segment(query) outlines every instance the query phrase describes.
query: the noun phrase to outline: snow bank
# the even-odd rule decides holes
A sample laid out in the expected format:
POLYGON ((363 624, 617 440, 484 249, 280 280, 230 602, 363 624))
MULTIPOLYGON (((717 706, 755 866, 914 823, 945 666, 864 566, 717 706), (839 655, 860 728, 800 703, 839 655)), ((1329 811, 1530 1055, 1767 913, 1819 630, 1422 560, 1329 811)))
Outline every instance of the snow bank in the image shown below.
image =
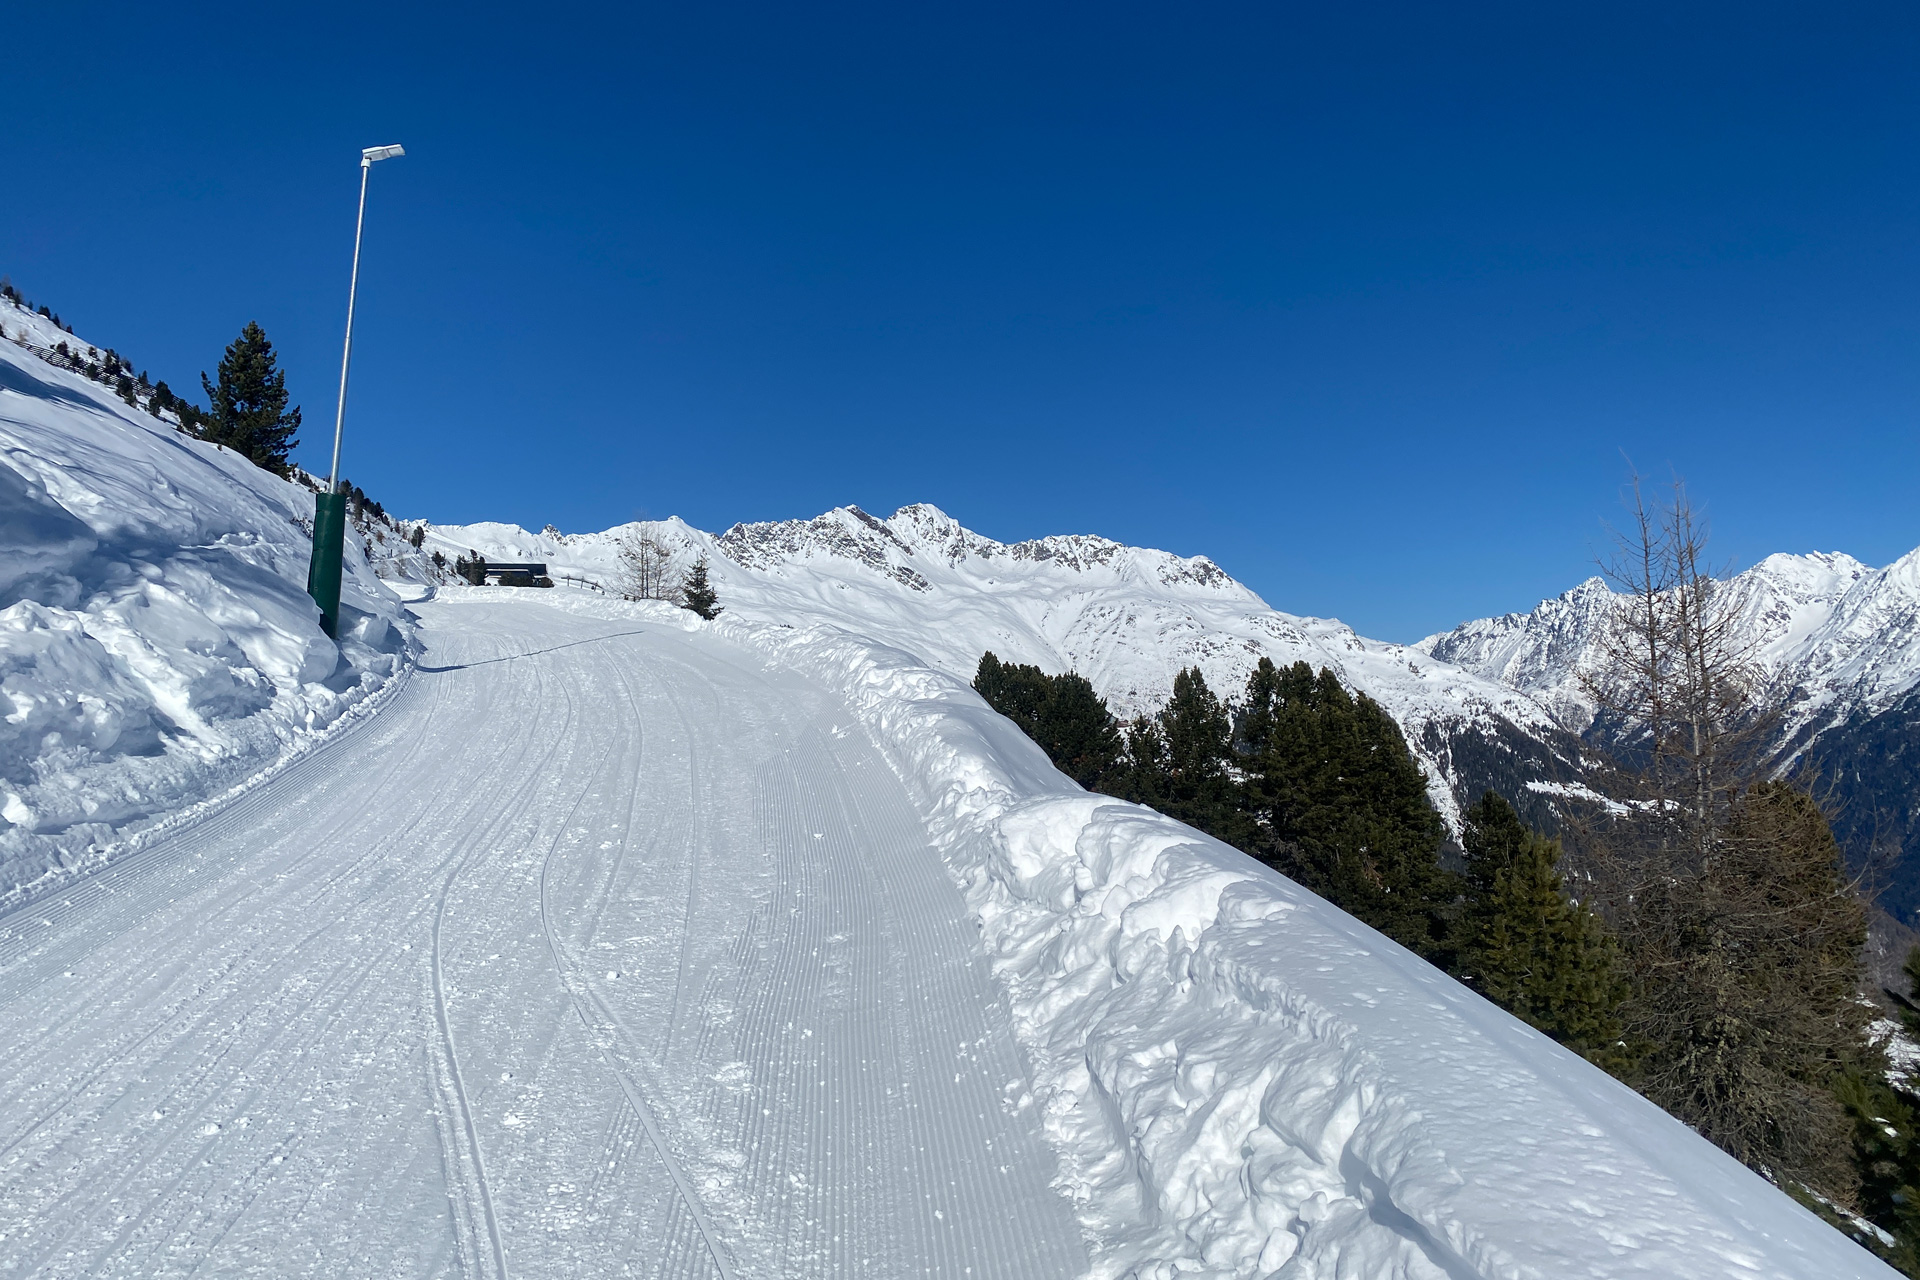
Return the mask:
POLYGON ((1060 1151, 1102 1276, 1313 1277, 1887 1277, 1894 1273, 1764 1181, 1611 1078, 1485 1002, 1401 947, 1243 855, 1155 812, 1077 791, 1023 735, 956 679, 844 634, 725 624, 719 628, 845 691, 929 816, 936 840, 965 889, 1034 1066, 1036 1105, 1060 1151))
POLYGON ((0 902, 92 860, 137 829, 242 781, 313 742, 318 734, 401 671, 409 626, 398 600, 375 579, 359 546, 349 539, 340 646, 325 637, 306 589, 313 494, 123 403, 106 388, 42 361, 22 346, 76 341, 16 307, 0 306, 0 501, 0 902))
POLYGON ((1032 1091, 1010 1080, 1007 1105, 1035 1109, 1061 1156, 1063 1189, 1074 1201, 1094 1259, 1091 1277, 1202 1280, 1520 1280, 1894 1277, 1882 1263, 1644 1099, 1343 912, 1237 851, 1153 811, 1082 791, 1054 769, 1041 750, 960 681, 899 650, 826 626, 784 627, 724 616, 708 625, 668 606, 623 604, 555 590, 542 601, 571 610, 710 630, 842 693, 911 793, 966 898, 1032 1066, 1032 1091))

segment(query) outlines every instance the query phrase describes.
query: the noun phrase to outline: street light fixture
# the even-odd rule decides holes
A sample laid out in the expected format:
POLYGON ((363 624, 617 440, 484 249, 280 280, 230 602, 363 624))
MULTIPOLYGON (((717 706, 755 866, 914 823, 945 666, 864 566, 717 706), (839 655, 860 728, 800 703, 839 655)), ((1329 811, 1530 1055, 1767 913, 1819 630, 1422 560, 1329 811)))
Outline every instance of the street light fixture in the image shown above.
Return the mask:
POLYGON ((368 177, 373 162, 405 155, 404 148, 396 144, 362 149, 362 175, 350 285, 349 299, 332 456, 327 492, 316 495, 314 538, 307 591, 321 609, 323 630, 331 637, 336 637, 341 585, 346 496, 338 492, 341 440, 352 343, 352 330, 368 177))

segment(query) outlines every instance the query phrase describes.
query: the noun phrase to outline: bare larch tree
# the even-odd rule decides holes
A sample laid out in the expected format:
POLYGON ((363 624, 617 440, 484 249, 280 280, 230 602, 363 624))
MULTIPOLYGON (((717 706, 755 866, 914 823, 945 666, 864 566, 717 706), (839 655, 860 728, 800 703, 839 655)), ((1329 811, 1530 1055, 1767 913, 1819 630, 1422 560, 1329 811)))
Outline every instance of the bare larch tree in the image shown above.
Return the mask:
POLYGON ((625 598, 631 600, 675 600, 677 593, 677 579, 671 574, 671 558, 667 548, 652 535, 634 526, 621 535, 618 545, 621 567, 618 589, 625 598))
POLYGON ((1618 804, 1569 832, 1597 905, 1619 938, 1632 985, 1621 1022, 1640 1063, 1634 1082, 1641 1092, 1744 1162, 1787 1185, 1803 1184, 1845 1205, 1857 1190, 1849 1120, 1834 1091, 1847 1071, 1871 1070, 1874 1051, 1864 1033, 1872 1012, 1858 1000, 1866 912, 1819 806, 1804 790, 1771 778, 1765 746, 1776 717, 1750 655, 1737 640, 1733 602, 1706 562, 1707 527, 1678 482, 1664 503, 1649 504, 1637 480, 1629 493, 1631 519, 1605 572, 1623 596, 1588 691, 1598 708, 1596 726, 1612 757, 1608 789, 1618 804))

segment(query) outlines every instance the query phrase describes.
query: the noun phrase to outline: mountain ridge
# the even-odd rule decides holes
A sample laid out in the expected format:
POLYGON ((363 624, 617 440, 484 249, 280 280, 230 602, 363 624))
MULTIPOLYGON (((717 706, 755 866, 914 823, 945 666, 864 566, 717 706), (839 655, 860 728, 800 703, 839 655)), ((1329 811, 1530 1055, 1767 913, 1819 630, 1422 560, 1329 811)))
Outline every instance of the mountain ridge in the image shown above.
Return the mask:
MULTIPOLYGON (((1881 903, 1910 924, 1920 917, 1920 781, 1913 767, 1913 745, 1920 735, 1920 548, 1876 569, 1840 552, 1778 553, 1726 581, 1736 641, 1757 671, 1762 699, 1783 709, 1770 747, 1778 770, 1798 776, 1826 798, 1834 828, 1853 865, 1884 880, 1881 903)), ((1524 613, 1474 620, 1419 641, 1414 648, 1532 696, 1572 736, 1589 736, 1595 709, 1582 680, 1598 669, 1600 636, 1624 598, 1596 576, 1524 613)))
POLYGON ((1221 695, 1236 695, 1260 657, 1333 669, 1348 686, 1371 695, 1393 714, 1429 775, 1435 806, 1456 826, 1464 793, 1488 785, 1481 766, 1463 770, 1455 756, 1507 763, 1502 788, 1537 796, 1529 787, 1578 780, 1567 737, 1532 697, 1400 645, 1370 640, 1342 622, 1277 611, 1210 559, 1130 546, 1095 535, 1069 533, 1008 544, 977 534, 931 504, 910 504, 885 519, 848 505, 809 519, 737 524, 715 536, 674 518, 583 534, 539 533, 504 524, 426 525, 425 548, 452 557, 475 552, 493 559, 545 559, 556 574, 615 584, 619 575, 618 544, 630 530, 652 535, 668 547, 678 569, 705 554, 724 605, 754 620, 829 623, 903 648, 940 669, 970 680, 982 653, 1086 676, 1122 719, 1163 706, 1178 670, 1196 665, 1221 695))

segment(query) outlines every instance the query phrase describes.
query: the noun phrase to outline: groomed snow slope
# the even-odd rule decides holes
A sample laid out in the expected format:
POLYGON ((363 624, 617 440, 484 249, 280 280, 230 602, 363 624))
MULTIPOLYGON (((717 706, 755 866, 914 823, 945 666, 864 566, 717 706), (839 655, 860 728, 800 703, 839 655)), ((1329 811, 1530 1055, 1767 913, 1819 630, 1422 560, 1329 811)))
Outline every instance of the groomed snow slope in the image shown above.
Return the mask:
POLYGON ((629 531, 653 534, 672 551, 678 569, 704 553, 724 605, 734 617, 777 623, 838 625, 903 649, 942 670, 971 679, 984 650, 1053 672, 1078 670, 1123 718, 1162 707, 1181 668, 1198 666, 1217 693, 1236 695, 1260 657, 1332 668, 1349 687, 1367 692, 1396 717, 1427 773, 1436 807, 1451 820, 1458 810, 1450 758, 1430 749, 1430 728, 1442 743, 1461 733, 1513 731, 1536 740, 1553 731, 1553 720, 1530 696, 1406 647, 1368 640, 1340 622, 1279 613, 1204 557, 1187 558, 1076 534, 1006 545, 973 533, 934 507, 916 504, 884 520, 844 507, 807 521, 739 525, 716 537, 675 519, 574 536, 504 524, 428 525, 427 546, 452 559, 475 551, 492 560, 545 560, 555 572, 615 585, 620 580, 619 541, 629 531))
POLYGON ((1391 943, 1246 858, 1154 813, 1080 792, 958 679, 843 631, 776 627, 571 595, 453 590, 422 608, 426 656, 400 694, 367 720, 205 821, 0 921, 0 1164, 0 1269, 12 1274, 871 1276, 1285 1277, 1289 1280, 1884 1277, 1893 1273, 1671 1119, 1391 943))
POLYGON ((305 589, 313 495, 127 405, 98 384, 44 362, 24 347, 77 341, 39 317, 0 301, 0 562, 0 902, 84 862, 151 819, 202 799, 299 750, 398 671, 405 640, 399 602, 371 573, 358 546, 349 545, 340 648, 324 635, 305 589))
POLYGON ((1010 1105, 1027 1077, 978 937, 906 791, 842 701, 812 681, 668 617, 573 618, 523 598, 457 591, 422 607, 423 661, 382 709, 203 822, 0 920, 0 1276, 369 1277, 1072 1277, 1087 1265, 1069 1201, 1049 1188, 1057 1163, 1034 1112, 1010 1105))

